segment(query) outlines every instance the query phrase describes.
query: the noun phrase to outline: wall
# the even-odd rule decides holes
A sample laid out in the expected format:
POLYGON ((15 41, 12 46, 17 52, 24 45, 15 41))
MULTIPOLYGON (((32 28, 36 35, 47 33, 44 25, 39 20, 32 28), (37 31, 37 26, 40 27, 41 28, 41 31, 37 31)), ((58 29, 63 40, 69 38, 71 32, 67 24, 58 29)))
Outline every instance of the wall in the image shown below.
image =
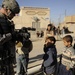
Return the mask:
POLYGON ((24 27, 22 26, 29 27, 35 26, 31 24, 37 21, 35 20, 36 18, 40 20, 38 21, 36 22, 40 22, 36 24, 40 26, 36 26, 37 29, 38 27, 41 28, 45 28, 48 26, 46 25, 50 23, 50 9, 48 8, 43 8, 39 7, 41 8, 35 7, 21 7, 21 9, 19 15, 19 16, 14 17, 13 20, 15 24, 16 29, 19 28, 24 27))

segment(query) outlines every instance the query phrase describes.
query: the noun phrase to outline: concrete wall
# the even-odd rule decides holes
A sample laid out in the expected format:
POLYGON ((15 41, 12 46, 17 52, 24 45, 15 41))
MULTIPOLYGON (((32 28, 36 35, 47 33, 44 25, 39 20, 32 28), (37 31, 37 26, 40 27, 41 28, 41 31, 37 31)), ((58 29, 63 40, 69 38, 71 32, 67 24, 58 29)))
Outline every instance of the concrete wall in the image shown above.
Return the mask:
POLYGON ((71 15, 73 16, 67 16, 64 18, 64 22, 60 24, 60 29, 61 29, 65 26, 66 28, 67 26, 69 30, 74 32, 75 34, 75 15, 71 15))
MULTIPOLYGON (((31 7, 21 7, 21 9, 19 15, 19 16, 14 17, 13 20, 15 24, 16 29, 19 28, 24 27, 22 26, 28 27, 32 27, 32 23, 37 21, 35 21, 35 18, 38 18, 40 20, 36 22, 40 22, 37 24, 39 24, 39 28, 45 28, 48 26, 46 25, 50 23, 50 9, 49 8, 45 8, 31 7)), ((36 25, 36 27, 37 27, 37 26, 36 25)))

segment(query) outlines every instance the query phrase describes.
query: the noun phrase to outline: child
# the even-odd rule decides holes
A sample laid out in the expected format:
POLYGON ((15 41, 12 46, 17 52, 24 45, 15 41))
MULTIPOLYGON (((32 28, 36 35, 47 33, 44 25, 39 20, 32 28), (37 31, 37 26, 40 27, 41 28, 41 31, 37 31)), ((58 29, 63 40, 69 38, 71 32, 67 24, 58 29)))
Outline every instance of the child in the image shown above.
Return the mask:
POLYGON ((73 67, 75 62, 74 62, 73 58, 75 58, 74 55, 75 55, 75 51, 72 45, 73 39, 71 35, 65 35, 67 36, 63 37, 63 41, 65 46, 63 50, 62 57, 62 64, 60 68, 60 73, 62 73, 58 75, 73 75, 73 71, 72 73, 73 67))
POLYGON ((24 40, 22 44, 20 41, 19 41, 16 46, 17 52, 16 56, 17 64, 17 74, 16 75, 24 74, 25 72, 25 75, 27 75, 27 71, 29 58, 29 54, 31 51, 33 47, 32 41, 30 40, 25 40, 27 41, 24 40), (22 74, 22 72, 23 72, 23 73, 22 74))
POLYGON ((44 33, 44 39, 46 42, 46 38, 50 36, 54 36, 54 32, 52 26, 53 28, 53 24, 49 24, 48 23, 47 28, 44 33))
POLYGON ((55 75, 55 73, 57 65, 57 51, 55 45, 56 39, 52 36, 46 38, 46 42, 44 46, 44 51, 45 53, 43 57, 43 63, 44 71, 45 75, 55 75))

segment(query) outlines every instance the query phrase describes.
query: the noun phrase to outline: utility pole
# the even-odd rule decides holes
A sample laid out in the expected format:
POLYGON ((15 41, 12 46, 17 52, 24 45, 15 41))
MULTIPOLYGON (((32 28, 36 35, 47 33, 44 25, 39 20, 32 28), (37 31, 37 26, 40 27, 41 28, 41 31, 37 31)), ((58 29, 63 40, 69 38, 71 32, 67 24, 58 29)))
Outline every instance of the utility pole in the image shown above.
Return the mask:
POLYGON ((66 16, 66 8, 65 10, 65 18, 66 16))
POLYGON ((65 18, 64 23, 66 27, 66 21, 65 23, 66 19, 66 8, 65 11, 65 16, 64 16, 65 18))
POLYGON ((60 27, 61 19, 61 14, 58 19, 58 24, 60 27))
POLYGON ((1 4, 0 7, 1 9, 1 4))

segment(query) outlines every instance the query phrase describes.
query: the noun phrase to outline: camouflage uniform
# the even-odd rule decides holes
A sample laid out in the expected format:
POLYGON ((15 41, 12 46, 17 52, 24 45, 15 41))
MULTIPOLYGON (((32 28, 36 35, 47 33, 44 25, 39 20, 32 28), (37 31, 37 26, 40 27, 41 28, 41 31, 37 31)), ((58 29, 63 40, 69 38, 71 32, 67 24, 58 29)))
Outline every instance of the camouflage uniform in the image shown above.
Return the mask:
POLYGON ((10 20, 13 18, 10 18, 11 14, 13 13, 14 14, 19 13, 20 10, 19 7, 18 3, 14 0, 3 0, 2 6, 3 10, 5 8, 10 10, 11 12, 6 15, 4 13, 0 12, 0 57, 1 61, 0 59, 1 64, 0 62, 1 73, 0 71, 1 75, 14 75, 13 68, 13 62, 15 65, 14 59, 15 61, 15 41, 12 34, 13 34, 14 30, 14 25, 12 25, 10 20))
MULTIPOLYGON (((15 52, 14 54, 15 50, 15 41, 13 41, 12 39, 10 40, 9 41, 4 43, 3 45, 2 43, 2 48, 3 46, 2 50, 0 50, 1 51, 1 55, 2 61, 3 66, 9 65, 10 67, 9 63, 10 65, 12 63, 12 59, 11 61, 10 56, 13 57, 15 56, 15 52)), ((11 22, 7 19, 7 17, 1 13, 0 14, 0 38, 1 38, 5 36, 5 38, 8 33, 12 33, 11 28, 11 24, 10 26, 11 22)))

